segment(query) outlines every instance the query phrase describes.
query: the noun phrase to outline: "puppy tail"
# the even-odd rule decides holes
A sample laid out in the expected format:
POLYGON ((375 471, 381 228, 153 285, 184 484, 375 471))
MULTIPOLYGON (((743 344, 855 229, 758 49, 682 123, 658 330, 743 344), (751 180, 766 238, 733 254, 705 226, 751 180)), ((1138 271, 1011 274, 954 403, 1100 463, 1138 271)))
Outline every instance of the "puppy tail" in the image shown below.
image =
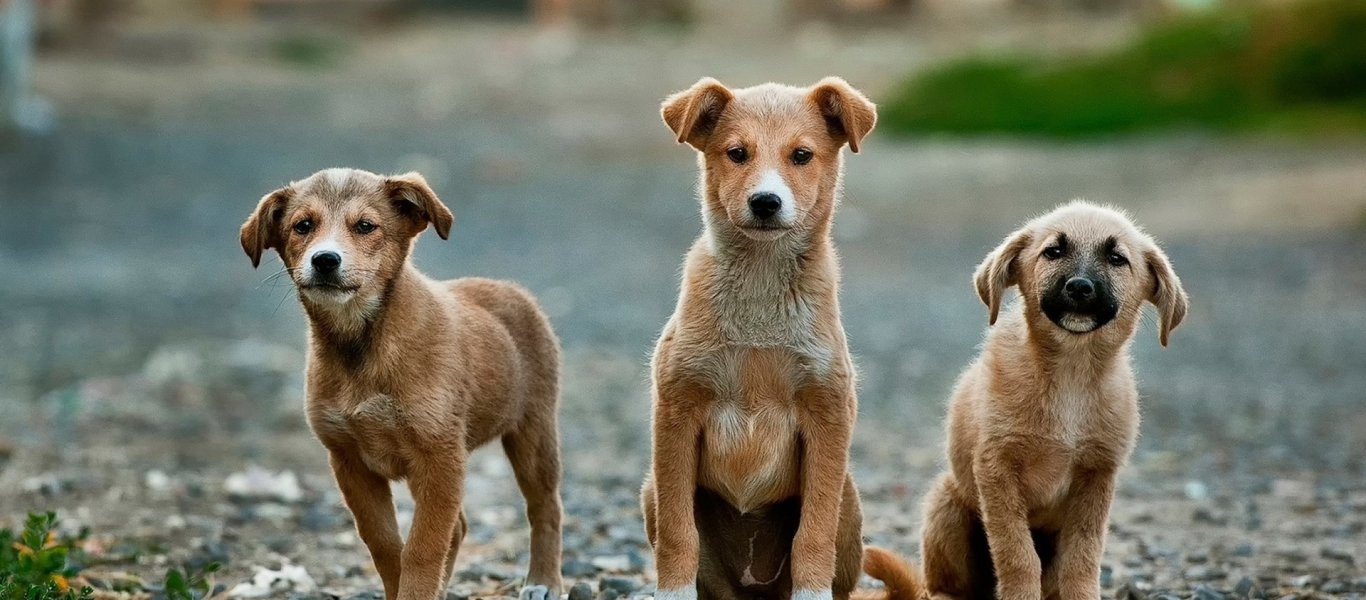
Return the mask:
POLYGON ((873 546, 864 548, 863 559, 863 569, 870 576, 883 582, 885 586, 883 590, 859 590, 852 596, 852 600, 922 600, 925 591, 918 572, 913 565, 887 550, 873 546))

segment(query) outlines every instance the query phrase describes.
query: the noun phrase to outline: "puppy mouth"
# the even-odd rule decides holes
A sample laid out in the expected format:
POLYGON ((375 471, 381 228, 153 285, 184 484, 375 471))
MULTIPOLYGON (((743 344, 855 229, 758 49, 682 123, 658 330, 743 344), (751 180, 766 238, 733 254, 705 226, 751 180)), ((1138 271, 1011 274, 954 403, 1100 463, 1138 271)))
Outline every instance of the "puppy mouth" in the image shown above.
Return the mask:
POLYGON ((774 240, 781 237, 790 231, 793 227, 772 223, 754 223, 742 225, 738 228, 748 237, 761 240, 774 240))
POLYGON ((1095 316, 1082 313, 1064 313, 1058 318, 1053 320, 1055 324, 1067 331, 1076 334, 1083 334, 1091 332, 1097 329, 1103 324, 1095 316))
POLYGON ((1116 312, 1105 307, 1060 307, 1056 305, 1045 305, 1043 311, 1046 317, 1059 328, 1072 334, 1080 335, 1090 333, 1102 328, 1113 320, 1116 312))
POLYGON ((311 293, 332 294, 337 295, 354 293, 359 290, 360 286, 331 282, 317 282, 313 283, 300 284, 298 287, 303 291, 311 293))

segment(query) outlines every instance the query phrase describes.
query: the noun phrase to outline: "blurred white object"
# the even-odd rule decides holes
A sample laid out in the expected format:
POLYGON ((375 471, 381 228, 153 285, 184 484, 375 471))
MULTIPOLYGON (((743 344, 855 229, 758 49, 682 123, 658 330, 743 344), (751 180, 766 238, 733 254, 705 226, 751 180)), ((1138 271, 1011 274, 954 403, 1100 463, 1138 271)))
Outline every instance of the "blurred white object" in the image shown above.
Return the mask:
POLYGON ((41 132, 51 129, 55 123, 55 112, 49 103, 31 94, 28 89, 31 76, 36 25, 36 16, 32 0, 0 0, 0 129, 15 129, 28 132, 41 132))
POLYGON ((253 499, 273 499, 288 503, 297 502, 303 498, 303 490, 296 475, 291 471, 284 471, 273 473, 257 466, 251 466, 246 471, 231 474, 224 480, 224 489, 231 496, 253 499))
POLYGON ((156 492, 163 492, 171 489, 173 483, 169 476, 162 471, 154 469, 145 473, 144 478, 144 484, 150 490, 156 492))
POLYGON ((1209 496, 1208 486, 1203 482, 1196 480, 1188 480, 1184 486, 1184 492, 1187 498, 1194 501, 1201 501, 1206 500, 1209 496))
POLYGON ((303 566, 283 564, 278 571, 258 566, 253 567, 255 572, 251 580, 237 584, 228 593, 229 597, 242 598, 261 598, 285 592, 311 593, 317 590, 316 583, 303 566))

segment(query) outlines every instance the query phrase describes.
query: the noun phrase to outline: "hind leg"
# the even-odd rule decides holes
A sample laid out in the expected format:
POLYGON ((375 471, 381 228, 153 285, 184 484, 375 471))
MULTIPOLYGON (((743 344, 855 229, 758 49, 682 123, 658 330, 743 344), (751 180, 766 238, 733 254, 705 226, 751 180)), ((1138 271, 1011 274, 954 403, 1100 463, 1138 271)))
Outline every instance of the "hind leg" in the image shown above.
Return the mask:
POLYGON ((547 589, 532 594, 544 593, 551 598, 558 598, 562 587, 561 572, 561 532, 562 510, 560 491, 561 470, 559 452, 557 425, 553 400, 543 413, 530 414, 520 427, 502 438, 503 445, 512 465, 520 489, 525 499, 531 531, 530 564, 526 587, 543 586, 547 589))
POLYGON ((944 473, 934 482, 925 502, 922 538, 922 557, 926 586, 931 600, 965 600, 976 597, 975 588, 981 587, 977 579, 990 577, 990 573, 975 573, 973 536, 980 528, 975 513, 957 498, 955 482, 950 474, 944 473))
POLYGON ((641 497, 641 505, 643 520, 648 542, 653 550, 656 542, 656 516, 657 512, 655 491, 652 476, 648 474, 642 486, 641 497))
POLYGON ((856 586, 862 571, 862 556, 863 552, 861 531, 862 519, 860 498, 851 475, 846 475, 843 492, 836 543, 836 573, 832 588, 832 596, 837 600, 844 600, 848 598, 856 586))
POLYGON ((468 531, 467 519, 462 509, 450 544, 450 548, 447 555, 446 564, 440 586, 439 590, 442 595, 448 587, 459 548, 468 531))

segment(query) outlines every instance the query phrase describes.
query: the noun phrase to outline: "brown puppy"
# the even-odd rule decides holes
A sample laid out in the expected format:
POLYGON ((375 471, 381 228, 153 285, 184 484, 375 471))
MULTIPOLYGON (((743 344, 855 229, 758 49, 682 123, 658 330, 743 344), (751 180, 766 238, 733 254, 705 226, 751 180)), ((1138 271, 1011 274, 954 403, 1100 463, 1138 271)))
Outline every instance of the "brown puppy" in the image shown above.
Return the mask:
POLYGON ((471 449, 500 438, 526 501, 531 528, 531 566, 523 597, 557 598, 560 588, 561 501, 557 417, 559 347, 548 321, 527 291, 511 283, 472 278, 437 283, 417 271, 408 260, 414 238, 431 223, 442 238, 447 238, 453 217, 418 173, 384 177, 360 170, 328 169, 266 195, 241 229, 242 246, 256 266, 265 250, 276 248, 310 320, 306 410, 313 430, 329 452, 337 483, 382 579, 387 599, 426 600, 441 599, 467 524, 461 510, 465 462, 471 449), (389 481, 407 478, 417 508, 407 544, 400 539, 389 481))
POLYGON ((659 341, 653 359, 653 465, 641 494, 647 534, 655 550, 660 600, 707 598, 793 598, 812 600, 848 597, 859 575, 861 515, 858 497, 848 470, 848 450, 856 414, 854 371, 842 328, 838 300, 839 269, 829 233, 839 194, 844 144, 856 152, 876 121, 875 106, 841 79, 828 77, 809 89, 770 84, 732 91, 709 77, 664 101, 661 116, 679 140, 698 150, 704 232, 687 254, 679 302, 659 341))
POLYGON ((929 595, 933 599, 970 598, 1095 600, 1099 598, 1099 567, 1117 472, 1130 454, 1138 429, 1137 391, 1127 352, 1146 300, 1158 306, 1161 344, 1186 315, 1188 299, 1161 248, 1118 211, 1075 201, 1034 220, 1012 234, 976 269, 975 286, 993 322, 980 356, 963 374, 952 397, 948 425, 949 471, 939 476, 926 500, 922 552, 929 595), (1013 285, 1021 294, 996 323, 1003 295, 1013 285))

